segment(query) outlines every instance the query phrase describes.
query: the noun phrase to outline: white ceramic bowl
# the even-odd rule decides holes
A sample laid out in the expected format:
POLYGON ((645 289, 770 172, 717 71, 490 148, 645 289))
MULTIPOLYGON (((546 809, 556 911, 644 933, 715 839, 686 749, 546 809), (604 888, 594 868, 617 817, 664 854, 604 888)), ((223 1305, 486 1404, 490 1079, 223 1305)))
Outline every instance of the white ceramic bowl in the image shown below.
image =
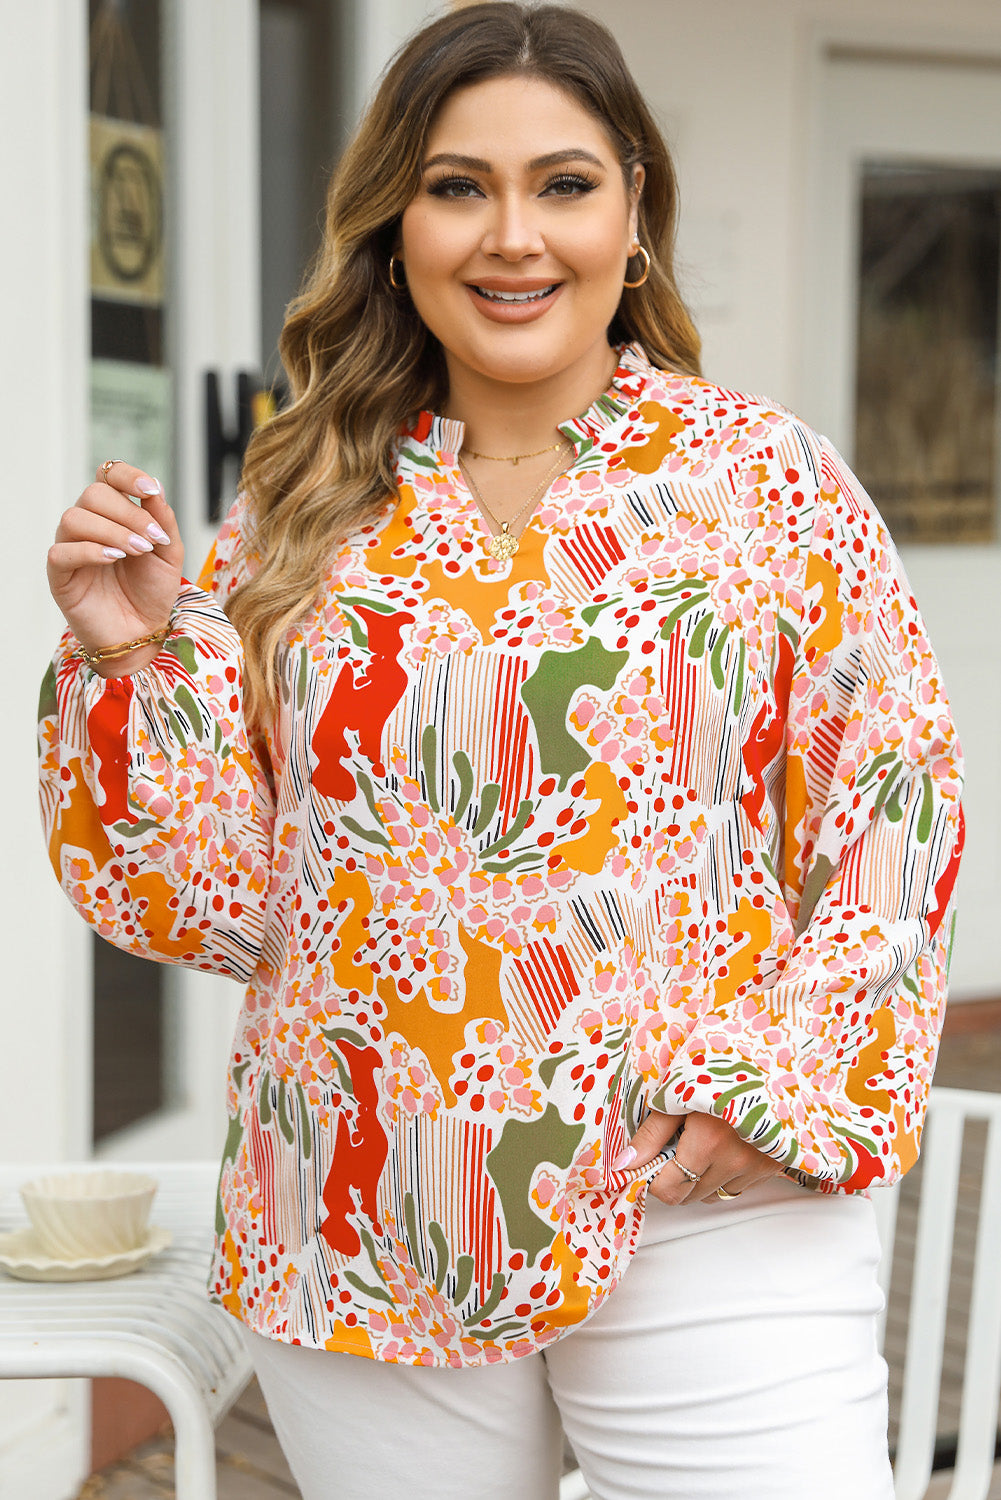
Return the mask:
POLYGON ((150 1208, 158 1186, 154 1178, 144 1174, 103 1169, 88 1172, 52 1174, 25 1184, 20 1190, 24 1205, 43 1250, 52 1257, 67 1260, 124 1253, 139 1247, 147 1235, 150 1208))

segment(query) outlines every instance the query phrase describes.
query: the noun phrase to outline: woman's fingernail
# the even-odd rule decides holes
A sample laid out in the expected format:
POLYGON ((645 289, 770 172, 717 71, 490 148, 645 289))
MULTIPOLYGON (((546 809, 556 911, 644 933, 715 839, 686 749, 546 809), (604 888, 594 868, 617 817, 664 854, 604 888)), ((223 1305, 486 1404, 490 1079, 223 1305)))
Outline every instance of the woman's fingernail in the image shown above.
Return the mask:
POLYGON ((112 547, 106 547, 103 549, 105 557, 111 560, 119 560, 126 557, 126 553, 119 549, 112 547))
POLYGON ((128 537, 128 545, 136 552, 149 552, 153 550, 153 543, 145 538, 133 534, 128 537))
POLYGON ((140 494, 147 496, 152 496, 162 493, 162 488, 158 479, 142 477, 136 481, 135 489, 140 494))
POLYGON ((154 522, 148 525, 146 529, 148 536, 152 538, 155 543, 169 544, 170 538, 168 534, 157 524, 154 522))
POLYGON ((633 1146, 627 1146, 621 1151, 613 1161, 611 1165, 611 1169, 616 1172, 626 1170, 633 1162, 638 1154, 633 1146))

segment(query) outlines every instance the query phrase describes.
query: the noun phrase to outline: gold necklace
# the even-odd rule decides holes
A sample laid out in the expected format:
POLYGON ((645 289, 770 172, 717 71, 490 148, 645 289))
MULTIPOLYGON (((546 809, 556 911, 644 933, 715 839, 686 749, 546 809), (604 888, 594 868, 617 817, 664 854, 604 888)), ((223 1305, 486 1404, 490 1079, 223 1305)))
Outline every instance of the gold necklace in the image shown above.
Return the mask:
POLYGON ((521 459, 528 459, 561 448, 567 440, 564 436, 558 442, 545 448, 530 453, 508 456, 498 456, 488 455, 472 450, 468 450, 468 456, 488 461, 509 462, 516 466, 521 459))
MULTIPOLYGON (((471 474, 459 456, 459 464, 476 500, 491 521, 500 528, 499 533, 492 534, 486 546, 488 553, 497 561, 507 561, 518 551, 519 538, 511 533, 510 528, 538 499, 562 466, 562 454, 527 501, 510 520, 501 521, 485 502, 471 474)), ((565 438, 557 446, 561 447, 570 440, 565 438)))

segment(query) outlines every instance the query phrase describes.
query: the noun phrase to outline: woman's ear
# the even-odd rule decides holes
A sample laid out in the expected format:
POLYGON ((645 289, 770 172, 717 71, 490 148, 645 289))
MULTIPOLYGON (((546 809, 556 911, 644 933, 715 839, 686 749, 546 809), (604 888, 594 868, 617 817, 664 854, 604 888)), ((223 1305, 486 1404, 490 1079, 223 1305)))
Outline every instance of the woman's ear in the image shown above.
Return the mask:
POLYGON ((638 231, 638 214, 639 204, 645 180, 645 169, 642 163, 636 163, 633 168, 633 181, 630 195, 629 218, 629 229, 631 238, 636 239, 638 231))

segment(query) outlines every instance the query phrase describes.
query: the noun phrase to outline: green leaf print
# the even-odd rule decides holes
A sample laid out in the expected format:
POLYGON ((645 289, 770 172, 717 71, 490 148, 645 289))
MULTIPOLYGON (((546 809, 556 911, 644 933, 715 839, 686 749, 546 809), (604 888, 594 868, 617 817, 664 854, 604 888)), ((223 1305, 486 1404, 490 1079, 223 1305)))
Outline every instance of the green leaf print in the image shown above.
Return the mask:
POLYGON ((368 1045, 366 1040, 358 1031, 345 1027, 332 1027, 322 1030, 322 1035, 329 1041, 335 1044, 343 1041, 356 1048, 363 1049, 368 1045))
MULTIPOLYGON (((881 784, 874 804, 873 815, 874 819, 878 817, 884 805, 896 787, 899 792, 899 778, 903 768, 899 761, 896 766, 892 767, 881 784)), ((891 821, 899 821, 899 812, 897 818, 891 818, 891 821)))
POLYGON ((404 1196, 404 1215, 408 1245, 412 1262, 421 1277, 425 1277, 425 1267, 420 1242, 418 1235, 414 1197, 412 1192, 407 1192, 404 1196))
POLYGON ((474 786, 474 774, 472 765, 467 754, 461 750, 456 750, 453 755, 453 765, 459 785, 458 792, 453 811, 453 819, 456 824, 460 822, 471 800, 474 786))
POLYGON ((547 1088, 551 1087, 556 1070, 563 1064, 576 1058, 579 1054, 579 1049, 574 1046, 557 1055, 545 1057, 538 1067, 539 1076, 547 1088))
POLYGON ((202 719, 194 698, 190 691, 185 684, 181 683, 174 688, 174 700, 182 710, 191 727, 193 733, 197 738, 202 732, 202 719))
POLYGON ((490 873, 505 873, 529 864, 541 866, 543 862, 543 854, 537 846, 521 853, 509 857, 490 860, 481 861, 481 868, 490 873))
POLYGON ((276 1117, 281 1133, 289 1145, 295 1145, 295 1135, 294 1126, 289 1108, 286 1083, 284 1078, 279 1081, 276 1112, 276 1117))
MULTIPOLYGON (((693 610, 705 604, 709 598, 709 592, 706 586, 686 582, 682 587, 691 590, 690 596, 677 605, 666 618, 659 633, 662 640, 668 641, 679 622, 693 610)), ((669 591, 653 590, 654 595, 669 591)), ((679 591, 676 587, 669 592, 673 594, 679 591)))
POLYGON ((359 1225, 359 1234, 371 1264, 373 1270, 378 1279, 385 1284, 385 1277, 379 1262, 377 1249, 371 1234, 364 1225, 359 1225))
POLYGON ((368 598, 345 595, 340 595, 337 599, 337 605, 347 622, 353 643, 362 650, 369 650, 369 642, 367 628, 354 612, 360 606, 375 613, 388 614, 393 612, 392 607, 380 601, 375 601, 368 598))
POLYGON ((435 1289, 441 1292, 449 1266, 449 1251, 447 1242, 441 1226, 436 1220, 430 1220, 428 1226, 428 1232, 434 1248, 436 1261, 436 1268, 434 1280, 435 1289))
POLYGON ((415 465, 431 469, 437 469, 439 465, 437 458, 433 458, 425 454, 415 452, 407 447, 403 446, 400 450, 400 456, 405 458, 415 465))
POLYGON ((345 1279, 358 1291, 367 1297, 387 1303, 391 1306, 395 1306, 395 1298, 382 1287, 373 1287, 363 1281, 357 1274, 350 1270, 345 1270, 343 1274, 345 1279))
POLYGON ((739 711, 742 703, 746 657, 746 644, 742 634, 739 638, 738 653, 738 663, 734 678, 733 709, 735 713, 739 711))
POLYGON ((474 1259, 471 1255, 464 1254, 457 1257, 455 1269, 455 1288, 453 1294, 453 1301, 457 1307, 465 1301, 470 1291, 475 1264, 474 1259))
POLYGON ((182 750, 187 747, 187 740, 181 719, 175 712, 165 698, 161 697, 157 699, 157 705, 166 721, 172 736, 182 750))
POLYGON ((895 751, 884 751, 877 755, 866 767, 858 778, 857 786, 859 790, 867 789, 872 781, 878 779, 880 771, 893 765, 899 758, 895 751))
POLYGON ((930 836, 933 822, 934 798, 932 782, 929 775, 926 771, 922 777, 922 800, 916 828, 916 836, 919 843, 923 844, 927 843, 930 836))
POLYGON ((440 811, 440 806, 437 795, 436 778, 437 756, 437 729, 432 723, 424 728, 421 740, 422 761, 425 781, 425 794, 431 810, 437 815, 440 811))
MULTIPOLYGON (((524 829, 533 810, 534 805, 530 799, 522 799, 514 821, 500 838, 485 847, 480 853, 481 863, 491 856, 508 847, 520 834, 524 829)), ((510 867, 509 861, 504 867, 510 867)))
POLYGON ((190 637, 178 636, 168 641, 163 648, 165 652, 170 654, 180 661, 190 675, 194 676, 198 668, 198 658, 194 642, 190 637))
POLYGON ((711 612, 706 612, 693 628, 689 641, 687 655, 692 659, 699 659, 705 651, 706 636, 713 622, 713 616, 711 612))
POLYGON ((392 851, 392 844, 380 831, 364 828, 352 817, 344 815, 341 820, 347 828, 358 837, 369 843, 377 844, 388 850, 392 851))
POLYGON ((297 709, 301 712, 305 705, 308 683, 308 650, 304 644, 300 650, 299 669, 297 674, 296 691, 296 701, 297 709))
POLYGON ((300 1123, 302 1142, 302 1151, 304 1159, 308 1160, 311 1156, 312 1144, 311 1131, 306 1100, 303 1088, 300 1082, 296 1079, 295 1088, 299 1106, 300 1123))
POLYGON ((542 775, 557 774, 563 789, 572 777, 583 772, 591 763, 592 755, 571 732, 566 722, 571 699, 584 685, 592 685, 603 691, 611 689, 628 658, 628 652, 609 652, 598 638, 592 636, 578 649, 569 651, 547 650, 541 653, 535 669, 522 684, 521 695, 533 723, 539 750, 539 762, 542 775))
POLYGON ((473 1328, 491 1315, 499 1304, 506 1285, 506 1279, 503 1273, 499 1271, 493 1275, 490 1290, 485 1300, 480 1307, 463 1320, 464 1326, 468 1329, 473 1328))
POLYGON ((510 1246, 524 1250, 530 1264, 551 1245, 555 1232, 552 1223, 535 1212, 531 1205, 530 1182, 536 1163, 548 1161, 563 1169, 570 1166, 584 1131, 583 1124, 567 1124, 554 1104, 550 1103, 543 1114, 528 1121, 509 1118, 505 1121, 499 1140, 486 1157, 487 1172, 495 1185, 504 1211, 510 1246))
POLYGON ((270 1093, 271 1077, 268 1069, 264 1069, 260 1078, 258 1097, 258 1113, 261 1125, 265 1127, 270 1123, 272 1116, 270 1093))
POLYGON ((498 783, 491 782, 486 784, 482 790, 480 802, 480 810, 471 831, 473 837, 480 837, 491 824, 496 813, 499 802, 501 789, 498 783))
POLYGON ((885 807, 885 815, 889 821, 895 824, 900 822, 904 815, 903 798, 907 788, 907 780, 906 776, 900 776, 896 781, 892 794, 887 800, 885 807))
POLYGON ((507 1337, 517 1332, 523 1332, 525 1326, 523 1321, 510 1320, 486 1329, 471 1327, 466 1329, 469 1337, 474 1339, 497 1340, 507 1337))
POLYGON ((229 1120, 217 1185, 215 1215, 215 1234, 220 1237, 226 1232, 226 1221, 221 1198, 221 1181, 226 1165, 234 1161, 240 1146, 243 1134, 243 1123, 240 1114, 229 1120))
POLYGON ((725 673, 723 665, 723 658, 730 632, 729 627, 723 627, 720 631, 710 654, 710 669, 713 681, 717 689, 722 689, 725 682, 725 673))
POLYGON ((644 1089, 644 1080, 640 1077, 636 1077, 631 1084, 625 1101, 624 1112, 625 1129, 627 1136, 633 1136, 640 1122, 639 1109, 640 1100, 644 1089))
POLYGON ((39 723, 43 720, 57 715, 58 707, 55 668, 51 661, 42 680, 40 688, 37 715, 39 723))

